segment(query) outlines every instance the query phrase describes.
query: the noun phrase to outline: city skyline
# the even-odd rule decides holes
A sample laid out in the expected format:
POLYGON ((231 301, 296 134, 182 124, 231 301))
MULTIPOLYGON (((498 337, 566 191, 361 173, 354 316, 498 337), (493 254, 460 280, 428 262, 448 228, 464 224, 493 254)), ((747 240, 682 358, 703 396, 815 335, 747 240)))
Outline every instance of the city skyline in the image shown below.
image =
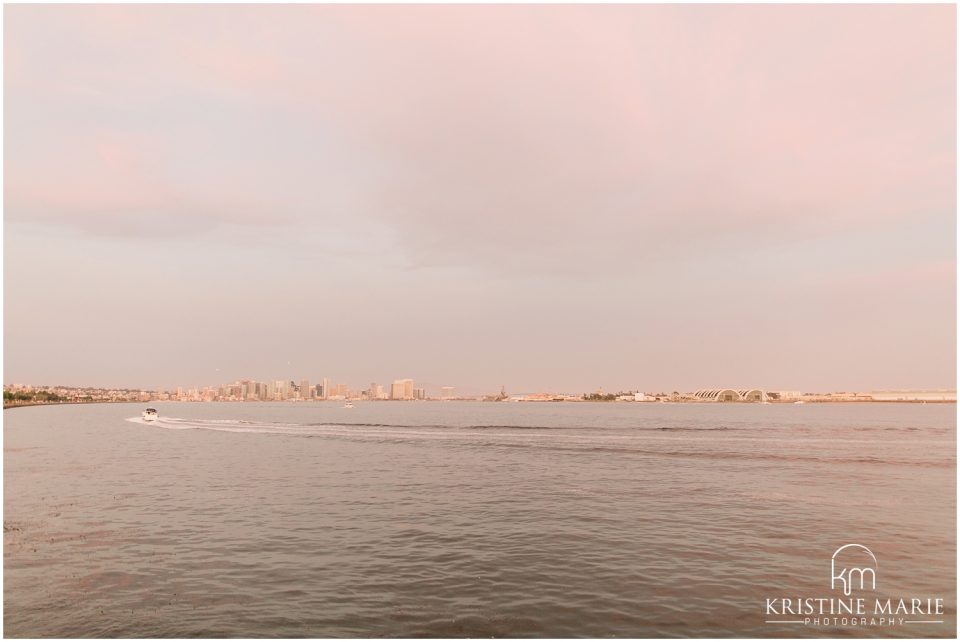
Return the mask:
POLYGON ((343 381, 392 381, 395 372, 465 391, 632 389, 693 390, 721 385, 764 385, 775 389, 850 390, 956 387, 956 128, 954 6, 383 6, 13 6, 5 7, 5 381, 164 388, 236 378, 246 373, 339 372, 343 381))
POLYGON ((600 387, 585 391, 535 389, 509 392, 502 385, 497 393, 491 390, 482 392, 457 390, 456 386, 416 383, 411 378, 395 379, 390 385, 371 382, 365 386, 353 386, 324 377, 312 385, 309 379, 281 379, 264 381, 250 378, 239 378, 232 382, 192 387, 177 386, 169 389, 149 389, 130 387, 67 386, 43 384, 4 383, 4 393, 30 392, 61 393, 69 397, 85 392, 100 400, 217 402, 230 401, 235 402, 376 400, 381 401, 447 400, 520 401, 608 401, 612 400, 709 402, 714 401, 791 401, 810 398, 815 401, 956 401, 956 389, 876 389, 820 390, 774 389, 767 387, 740 388, 736 387, 668 390, 662 387, 645 389, 630 387, 613 390, 600 387))

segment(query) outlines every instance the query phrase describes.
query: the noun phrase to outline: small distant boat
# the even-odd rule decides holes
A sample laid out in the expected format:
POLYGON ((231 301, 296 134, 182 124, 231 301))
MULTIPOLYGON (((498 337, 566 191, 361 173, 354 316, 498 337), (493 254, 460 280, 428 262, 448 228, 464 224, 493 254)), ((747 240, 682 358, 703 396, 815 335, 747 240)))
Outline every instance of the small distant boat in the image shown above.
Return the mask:
POLYGON ((348 401, 350 400, 346 401, 343 407, 348 409, 354 407, 352 401, 348 401))
POLYGON ((142 414, 142 419, 149 422, 156 421, 159 417, 157 410, 153 408, 147 408, 142 414))
POLYGON ((806 402, 802 400, 797 400, 799 401, 795 401, 794 404, 803 404, 806 402))

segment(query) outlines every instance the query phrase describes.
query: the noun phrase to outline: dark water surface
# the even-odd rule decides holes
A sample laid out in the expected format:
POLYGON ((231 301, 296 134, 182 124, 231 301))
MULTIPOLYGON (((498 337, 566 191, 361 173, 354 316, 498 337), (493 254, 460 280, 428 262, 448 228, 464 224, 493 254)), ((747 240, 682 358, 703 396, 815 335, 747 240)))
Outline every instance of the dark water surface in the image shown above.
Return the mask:
POLYGON ((331 402, 294 404, 158 404, 162 420, 153 426, 129 421, 143 408, 132 405, 34 407, 4 411, 4 617, 6 636, 447 636, 953 636, 956 630, 956 405, 892 404, 721 405, 522 403, 359 403, 351 410, 331 402), (944 623, 832 627, 766 623, 765 597, 841 597, 830 589, 830 557, 838 547, 853 541, 869 547, 878 559, 876 597, 944 597, 944 623))

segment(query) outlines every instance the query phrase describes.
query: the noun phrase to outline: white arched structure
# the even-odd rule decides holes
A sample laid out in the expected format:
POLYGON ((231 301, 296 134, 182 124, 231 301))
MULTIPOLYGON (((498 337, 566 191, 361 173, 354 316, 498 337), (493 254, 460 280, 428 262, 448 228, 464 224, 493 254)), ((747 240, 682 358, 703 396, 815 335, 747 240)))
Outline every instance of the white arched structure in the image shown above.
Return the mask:
POLYGON ((766 395, 761 389, 743 389, 739 390, 729 389, 705 389, 696 391, 693 395, 695 399, 704 401, 727 402, 760 402, 765 401, 766 395))
POLYGON ((708 389, 697 391, 694 395, 695 398, 706 401, 733 402, 741 400, 741 396, 736 390, 730 389, 708 389))

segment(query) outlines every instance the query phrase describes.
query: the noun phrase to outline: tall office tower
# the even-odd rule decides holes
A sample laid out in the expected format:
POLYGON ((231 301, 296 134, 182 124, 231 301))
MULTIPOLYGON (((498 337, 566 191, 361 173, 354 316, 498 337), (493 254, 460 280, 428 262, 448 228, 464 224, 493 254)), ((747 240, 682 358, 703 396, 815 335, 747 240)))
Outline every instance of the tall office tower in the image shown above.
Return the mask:
POLYGON ((382 386, 374 382, 375 383, 371 383, 370 387, 367 392, 368 399, 379 399, 382 394, 382 386))
POLYGON ((454 399, 454 388, 449 386, 445 386, 441 388, 441 399, 454 399))
POLYGON ((347 384, 337 384, 335 388, 337 396, 345 397, 349 397, 350 393, 349 389, 347 384))
POLYGON ((286 399, 286 382, 282 380, 275 380, 275 399, 281 401, 286 399))
POLYGON ((403 379, 394 381, 391 387, 391 393, 390 398, 393 399, 406 400, 413 399, 413 379, 403 379))
POLYGON ((312 394, 308 379, 303 379, 300 384, 300 393, 301 399, 306 400, 312 400, 312 394))
POLYGON ((414 388, 413 392, 414 394, 414 398, 418 400, 423 400, 426 398, 425 389, 423 388, 414 388))
POLYGON ((328 378, 322 378, 322 385, 323 391, 322 398, 327 399, 330 395, 330 383, 328 378))
POLYGON ((265 386, 265 394, 264 396, 265 400, 271 401, 275 400, 276 396, 276 387, 275 382, 268 382, 265 386))
POLYGON ((323 400, 323 384, 315 384, 313 392, 314 398, 318 400, 323 400))

